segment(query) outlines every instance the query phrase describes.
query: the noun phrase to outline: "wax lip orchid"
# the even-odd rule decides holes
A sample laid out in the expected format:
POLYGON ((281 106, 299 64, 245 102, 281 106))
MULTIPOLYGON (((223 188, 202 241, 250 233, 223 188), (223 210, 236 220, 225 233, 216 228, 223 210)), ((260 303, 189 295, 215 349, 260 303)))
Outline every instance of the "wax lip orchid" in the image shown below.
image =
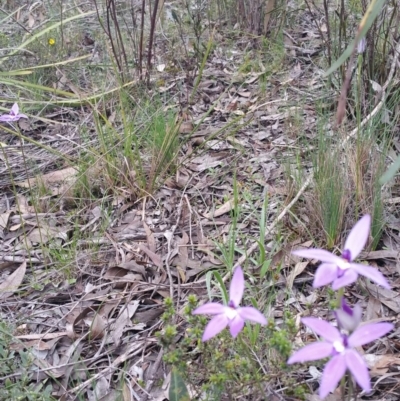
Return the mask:
POLYGON ((290 364, 301 362, 313 361, 326 358, 331 357, 325 366, 322 376, 319 392, 320 398, 325 398, 329 393, 335 389, 340 380, 348 370, 362 389, 368 392, 371 388, 370 379, 366 363, 362 357, 352 348, 364 345, 377 339, 383 336, 393 329, 394 326, 390 323, 373 323, 364 325, 359 327, 350 335, 343 334, 335 327, 326 321, 311 317, 301 319, 303 323, 317 334, 324 338, 325 340, 307 345, 292 355, 286 363, 290 364))
POLYGON ((202 337, 202 341, 204 342, 210 339, 219 333, 229 325, 231 335, 235 338, 244 327, 245 320, 265 325, 267 322, 264 316, 255 307, 238 307, 242 299, 245 285, 244 284, 244 275, 240 266, 235 269, 232 279, 229 293, 230 299, 227 306, 216 302, 207 303, 199 307, 192 312, 194 314, 206 314, 215 315, 207 325, 202 337))
POLYGON ((0 116, 0 121, 3 122, 12 122, 17 121, 21 118, 28 118, 25 114, 19 113, 19 107, 17 103, 14 103, 9 113, 10 114, 5 114, 0 116))
POLYGON ((359 264, 353 262, 361 252, 368 239, 371 220, 370 215, 364 215, 356 224, 350 232, 345 244, 341 257, 322 249, 303 249, 292 251, 293 254, 301 257, 320 260, 322 262, 316 271, 313 284, 314 288, 332 283, 332 289, 336 290, 357 281, 358 275, 363 275, 380 285, 386 288, 391 288, 383 275, 376 269, 370 266, 359 264))

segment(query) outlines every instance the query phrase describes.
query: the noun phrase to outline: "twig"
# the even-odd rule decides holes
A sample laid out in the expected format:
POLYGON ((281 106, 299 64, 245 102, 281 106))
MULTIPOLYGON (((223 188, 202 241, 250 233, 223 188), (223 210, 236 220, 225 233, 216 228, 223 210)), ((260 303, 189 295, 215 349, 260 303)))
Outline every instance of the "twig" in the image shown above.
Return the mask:
MULTIPOLYGON (((167 230, 164 234, 165 238, 167 239, 168 251, 165 261, 165 263, 169 280, 170 286, 170 296, 172 300, 173 298, 173 291, 174 293, 172 276, 170 266, 170 260, 172 253, 171 243, 176 229, 179 224, 180 220, 181 212, 182 212, 183 200, 185 193, 183 193, 180 200, 177 210, 177 218, 176 223, 172 226, 170 230, 167 230)), ((179 271, 178 274, 179 276, 179 271)), ((178 298, 179 300, 179 295, 178 298)))
POLYGON ((147 381, 147 383, 145 389, 146 392, 142 398, 142 401, 147 401, 150 392, 154 384, 157 371, 162 361, 163 351, 163 349, 160 349, 159 353, 151 369, 151 372, 147 381))
POLYGON ((188 198, 186 194, 185 193, 185 198, 190 215, 189 222, 189 235, 191 247, 192 257, 193 260, 194 258, 194 245, 192 235, 192 214, 193 214, 191 206, 188 198))

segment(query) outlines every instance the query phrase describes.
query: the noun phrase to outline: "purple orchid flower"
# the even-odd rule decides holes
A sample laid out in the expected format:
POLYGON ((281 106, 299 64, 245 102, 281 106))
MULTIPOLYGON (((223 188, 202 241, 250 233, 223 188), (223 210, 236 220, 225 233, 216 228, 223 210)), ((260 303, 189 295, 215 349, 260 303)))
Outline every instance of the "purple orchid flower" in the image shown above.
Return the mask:
POLYGON ((356 330, 359 325, 361 321, 362 315, 362 310, 360 305, 356 304, 353 309, 348 305, 342 296, 341 303, 341 307, 334 312, 338 323, 339 328, 348 332, 351 333, 356 330))
POLYGON ((0 121, 3 122, 12 122, 17 121, 21 118, 29 118, 25 114, 19 113, 19 107, 17 103, 14 103, 9 113, 10 114, 5 114, 0 116, 0 121))
POLYGON ((202 341, 204 342, 210 339, 222 331, 227 326, 229 326, 230 332, 234 339, 244 327, 245 320, 247 320, 265 325, 267 322, 264 316, 256 309, 252 307, 238 307, 242 299, 245 285, 244 284, 244 275, 240 266, 236 268, 236 269, 233 275, 229 291, 230 299, 228 305, 223 305, 215 302, 207 303, 199 307, 192 312, 194 314, 206 314, 215 315, 207 325, 202 337, 202 341))
POLYGON ((350 232, 345 244, 341 257, 335 255, 323 249, 302 249, 293 251, 292 254, 306 258, 322 260, 322 264, 318 267, 314 278, 313 287, 317 288, 332 282, 332 289, 336 290, 352 283, 356 281, 359 274, 368 278, 386 288, 391 288, 383 275, 376 269, 370 266, 354 263, 353 262, 361 252, 368 239, 371 220, 370 215, 364 215, 356 224, 350 232))
POLYGON ((331 358, 325 366, 322 376, 319 392, 319 396, 323 398, 336 388, 338 383, 348 369, 360 387, 367 392, 371 390, 370 378, 365 360, 352 348, 364 345, 377 339, 383 336, 393 329, 394 326, 390 323, 374 323, 363 325, 358 328, 350 335, 341 334, 338 329, 326 321, 315 318, 310 317, 302 319, 302 323, 326 340, 307 345, 292 355, 286 363, 290 364, 317 360, 329 357, 331 358))

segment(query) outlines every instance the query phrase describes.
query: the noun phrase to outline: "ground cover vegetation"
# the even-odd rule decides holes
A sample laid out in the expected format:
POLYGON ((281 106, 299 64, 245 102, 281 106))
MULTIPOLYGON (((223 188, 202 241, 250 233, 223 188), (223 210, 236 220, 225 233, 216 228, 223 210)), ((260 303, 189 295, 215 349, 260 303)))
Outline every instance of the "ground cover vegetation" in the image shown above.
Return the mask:
POLYGON ((172 400, 399 400, 398 313, 400 191, 397 177, 399 145, 400 19, 398 1, 312 0, 146 0, 36 1, 2 0, 0 10, 0 400, 172 400))

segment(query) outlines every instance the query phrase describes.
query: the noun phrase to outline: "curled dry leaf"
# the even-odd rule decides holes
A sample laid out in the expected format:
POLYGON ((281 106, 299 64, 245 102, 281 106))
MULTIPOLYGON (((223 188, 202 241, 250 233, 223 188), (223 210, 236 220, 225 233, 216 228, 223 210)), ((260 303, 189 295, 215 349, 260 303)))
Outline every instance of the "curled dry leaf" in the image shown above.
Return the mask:
POLYGON ((0 284, 0 300, 4 300, 13 294, 18 288, 22 282, 24 278, 26 270, 26 262, 23 262, 19 267, 0 284))
POLYGON ((204 214, 204 217, 211 219, 215 217, 218 217, 226 213, 230 212, 233 208, 234 207, 234 203, 233 199, 231 199, 223 204, 221 207, 214 211, 204 214))
POLYGON ((143 244, 139 244, 139 248, 146 254, 157 267, 162 267, 162 261, 160 257, 160 256, 153 252, 145 246, 143 244))
POLYGON ((38 178, 31 178, 27 180, 23 181, 16 182, 16 186, 17 185, 21 187, 30 188, 35 185, 40 184, 45 185, 46 187, 52 184, 61 183, 66 181, 70 182, 71 180, 75 179, 77 172, 76 168, 69 167, 64 169, 51 172, 44 175, 38 178))
POLYGON ((143 226, 146 233, 147 240, 148 246, 150 250, 151 251, 155 253, 156 251, 156 243, 155 239, 154 234, 146 223, 143 220, 143 226))
POLYGON ((296 263, 295 268, 291 271, 287 280, 287 287, 290 291, 292 289, 295 278, 303 272, 306 267, 309 263, 309 261, 305 261, 307 262, 300 262, 296 263))
POLYGON ((391 354, 378 355, 374 354, 367 354, 363 356, 366 361, 368 366, 371 370, 371 376, 379 376, 384 374, 388 371, 391 366, 395 366, 395 370, 398 370, 400 363, 400 359, 398 356, 391 354))
POLYGON ((129 303, 122 308, 118 317, 115 322, 112 326, 112 331, 111 335, 115 345, 117 346, 120 344, 124 328, 132 325, 131 319, 135 313, 139 305, 139 301, 134 300, 129 303))

